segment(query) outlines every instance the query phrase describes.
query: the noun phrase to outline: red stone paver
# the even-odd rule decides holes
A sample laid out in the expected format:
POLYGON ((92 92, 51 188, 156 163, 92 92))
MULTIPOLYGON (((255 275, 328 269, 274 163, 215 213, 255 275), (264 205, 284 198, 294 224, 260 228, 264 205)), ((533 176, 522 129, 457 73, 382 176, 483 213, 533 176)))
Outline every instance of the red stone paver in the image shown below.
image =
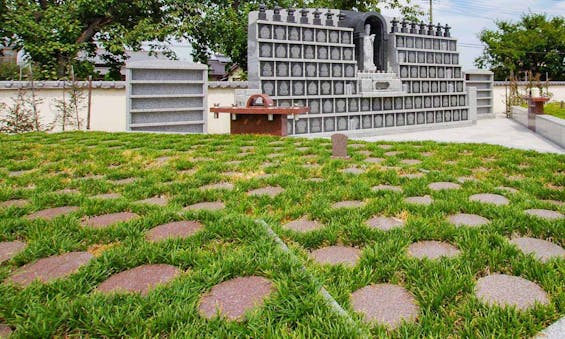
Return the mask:
POLYGON ((328 264, 332 265, 343 264, 349 266, 355 266, 359 260, 361 255, 361 250, 352 247, 340 246, 330 246, 318 249, 310 253, 310 257, 315 261, 320 264, 328 264))
POLYGON ((549 303, 549 299, 546 293, 540 286, 535 283, 520 277, 513 276, 502 274, 494 274, 478 279, 475 289, 475 294, 480 300, 488 305, 509 306, 513 306, 520 310, 526 310, 532 307, 537 303, 545 305, 549 303))
POLYGON ((129 212, 118 212, 120 213, 115 213, 97 216, 87 218, 82 222, 82 226, 92 228, 98 229, 105 228, 117 223, 124 222, 139 218, 139 215, 129 212))
POLYGON ((191 236, 203 228, 203 226, 201 223, 193 221, 178 221, 161 225, 156 227, 152 229, 147 232, 146 237, 149 241, 155 242, 165 240, 172 238, 186 238, 191 236))
POLYGON ((141 295, 145 295, 157 286, 160 285, 165 284, 173 279, 182 272, 180 269, 174 266, 163 264, 150 264, 148 265, 144 265, 125 271, 113 275, 105 281, 100 284, 96 289, 97 291, 105 293, 140 293, 141 295))
POLYGON ((2 263, 6 261, 11 259, 21 252, 26 248, 26 244, 23 242, 16 240, 14 241, 0 242, 0 263, 2 263))
POLYGON ((59 207, 46 209, 33 213, 27 216, 27 219, 32 220, 40 219, 48 221, 60 216, 67 215, 79 210, 79 207, 75 206, 62 206, 64 207, 59 207))
POLYGON ((257 276, 251 276, 247 277, 239 277, 221 283, 213 287, 210 292, 202 296, 199 303, 199 313, 204 317, 209 319, 213 318, 217 315, 232 320, 239 321, 243 320, 245 313, 253 309, 261 306, 266 298, 273 292, 274 286, 271 281, 265 278, 257 276))
POLYGON ((411 244, 408 248, 408 255, 420 259, 426 258, 431 259, 438 259, 442 257, 452 257, 457 256, 460 252, 456 247, 448 243, 437 241, 422 241, 411 244))

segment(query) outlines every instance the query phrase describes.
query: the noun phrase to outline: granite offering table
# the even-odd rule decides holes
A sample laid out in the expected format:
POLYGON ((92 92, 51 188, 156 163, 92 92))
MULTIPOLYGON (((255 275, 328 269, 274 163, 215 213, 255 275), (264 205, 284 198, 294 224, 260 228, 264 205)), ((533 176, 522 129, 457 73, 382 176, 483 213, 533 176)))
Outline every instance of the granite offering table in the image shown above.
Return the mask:
POLYGON ((288 123, 288 115, 293 115, 294 119, 298 119, 298 114, 304 114, 309 112, 309 107, 275 107, 272 99, 267 94, 256 94, 249 97, 247 101, 246 107, 221 107, 215 106, 209 109, 214 113, 217 119, 219 113, 226 113, 231 114, 230 134, 267 134, 279 136, 286 136, 288 133, 287 129, 288 123))

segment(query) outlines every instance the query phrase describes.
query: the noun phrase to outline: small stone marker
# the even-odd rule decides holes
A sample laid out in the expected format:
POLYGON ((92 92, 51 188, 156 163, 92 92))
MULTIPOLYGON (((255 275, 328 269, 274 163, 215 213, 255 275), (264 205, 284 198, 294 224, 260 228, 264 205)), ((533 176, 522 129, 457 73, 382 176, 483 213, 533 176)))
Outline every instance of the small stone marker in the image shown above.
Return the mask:
POLYGON ((402 187, 398 186, 390 185, 380 185, 372 187, 373 192, 374 191, 389 191, 402 192, 402 187))
POLYGON ((1 242, 0 243, 0 264, 6 261, 11 259, 21 252, 26 248, 26 244, 23 242, 16 240, 15 241, 1 242))
POLYGON ((320 264, 327 264, 334 265, 343 264, 349 266, 355 266, 359 260, 361 255, 361 250, 352 247, 340 246, 331 246, 327 247, 321 248, 310 253, 310 257, 315 261, 320 264))
POLYGON ((405 198, 405 202, 410 204, 423 205, 429 205, 433 203, 433 198, 428 195, 424 195, 426 196, 421 196, 409 197, 405 198))
POLYGON ((436 191, 454 189, 459 189, 461 186, 459 184, 448 182, 433 182, 435 183, 430 183, 428 186, 431 190, 436 191))
POLYGON ((479 215, 471 214, 460 213, 458 214, 452 215, 448 217, 448 221, 456 226, 463 226, 476 227, 488 224, 490 220, 479 215))
POLYGON ((262 196, 266 195, 272 198, 273 198, 285 191, 282 187, 269 186, 265 187, 264 187, 252 190, 248 192, 247 193, 248 196, 262 196))
POLYGON ((365 202, 361 201, 353 200, 349 200, 347 201, 343 201, 334 203, 332 206, 333 209, 348 208, 360 208, 365 206, 365 202))
POLYGON ((420 259, 426 258, 431 259, 438 259, 442 257, 452 257, 457 256, 460 252, 456 247, 448 243, 437 241, 421 241, 411 244, 408 248, 408 255, 415 258, 420 259))
POLYGON ((376 216, 366 221, 366 223, 369 227, 386 231, 404 226, 405 222, 401 219, 400 219, 393 217, 376 216))
POLYGON ((8 325, 4 324, 0 324, 0 338, 3 339, 7 338, 6 339, 10 337, 12 333, 12 330, 8 325))
POLYGON ((118 212, 120 213, 115 213, 97 216, 87 218, 82 222, 82 226, 95 229, 102 229, 110 226, 117 223, 124 222, 139 218, 137 214, 129 212, 118 212))
POLYGON ((272 282, 265 278, 257 276, 250 276, 246 277, 240 277, 229 280, 216 285, 212 288, 210 292, 202 296, 199 303, 199 313, 206 318, 211 319, 218 315, 233 321, 242 321, 246 312, 262 305, 265 299, 271 294, 274 289, 272 282))
POLYGON ((163 264, 151 264, 149 265, 144 265, 125 271, 113 275, 99 285, 96 289, 97 291, 108 294, 111 293, 139 293, 142 295, 146 295, 158 285, 164 284, 170 281, 180 274, 181 270, 174 266, 163 264))
POLYGON ((390 284, 375 284, 360 289, 351 294, 351 304, 353 309, 357 312, 363 314, 365 321, 387 326, 391 329, 395 329, 400 326, 402 322, 411 323, 415 321, 419 313, 419 308, 415 299, 410 292, 401 286, 390 284))
POLYGON ((297 232, 303 233, 317 230, 323 228, 323 224, 317 221, 307 220, 309 219, 303 218, 284 224, 282 227, 285 229, 291 230, 297 232))
POLYGON ((30 284, 35 280, 45 283, 49 282, 55 279, 66 277, 77 271, 81 267, 87 264, 94 256, 87 252, 71 252, 64 254, 40 259, 33 263, 27 264, 16 270, 13 275, 6 280, 24 287, 30 284))
POLYGON ((528 280, 519 277, 502 274, 494 274, 478 279, 475 289, 475 295, 484 303, 488 305, 497 305, 502 307, 509 306, 513 306, 520 310, 526 310, 532 307, 537 303, 544 305, 548 304, 549 300, 545 291, 537 284, 528 280))
POLYGON ((161 225, 154 228, 148 231, 146 235, 146 239, 150 241, 155 242, 161 241, 173 238, 186 238, 191 236, 203 228, 203 226, 201 223, 193 221, 178 221, 161 225))
POLYGON ((348 139, 346 135, 337 133, 338 134, 334 134, 331 136, 332 144, 332 156, 338 158, 348 158, 347 149, 347 143, 348 139))
POLYGON ((496 194, 485 193, 481 194, 477 194, 470 196, 469 200, 478 202, 485 203, 493 204, 498 206, 503 205, 507 205, 509 204, 509 200, 503 196, 496 194))
POLYGON ((565 258, 565 250, 558 245, 548 241, 534 238, 526 237, 521 237, 510 240, 510 243, 515 245, 523 252, 526 254, 532 254, 539 260, 545 263, 546 262, 553 258, 565 258))
POLYGON ((55 218, 63 215, 67 215, 79 210, 79 207, 73 206, 62 206, 64 207, 59 207, 46 209, 33 213, 27 216, 27 219, 32 220, 40 219, 44 220, 49 221, 55 218))
POLYGON ((543 209, 529 209, 524 211, 526 214, 548 220, 555 220, 560 219, 564 217, 564 215, 556 211, 549 210, 543 209))
POLYGON ((168 203, 168 199, 164 197, 151 197, 151 198, 140 200, 135 202, 135 203, 140 204, 150 205, 159 206, 166 206, 168 203))
POLYGON ((222 202, 201 202, 191 205, 187 206, 182 210, 193 211, 199 211, 203 210, 210 211, 217 211, 225 208, 225 204, 222 202))
POLYGON ((3 208, 19 207, 23 207, 29 204, 29 201, 24 199, 15 199, 11 200, 0 202, 0 209, 3 208))
POLYGON ((210 184, 202 186, 199 188, 201 191, 212 190, 230 190, 234 189, 234 185, 230 183, 223 182, 219 182, 221 183, 210 184))

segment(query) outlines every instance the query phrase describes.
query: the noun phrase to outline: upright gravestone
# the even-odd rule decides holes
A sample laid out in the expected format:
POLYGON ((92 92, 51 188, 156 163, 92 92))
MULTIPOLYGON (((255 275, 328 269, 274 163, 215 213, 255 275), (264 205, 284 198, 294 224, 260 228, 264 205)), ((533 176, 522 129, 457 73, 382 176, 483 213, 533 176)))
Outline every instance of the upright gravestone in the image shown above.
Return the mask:
POLYGON ((332 156, 338 158, 346 158, 348 157, 347 152, 347 143, 348 139, 346 135, 342 134, 334 134, 331 136, 332 144, 332 156))

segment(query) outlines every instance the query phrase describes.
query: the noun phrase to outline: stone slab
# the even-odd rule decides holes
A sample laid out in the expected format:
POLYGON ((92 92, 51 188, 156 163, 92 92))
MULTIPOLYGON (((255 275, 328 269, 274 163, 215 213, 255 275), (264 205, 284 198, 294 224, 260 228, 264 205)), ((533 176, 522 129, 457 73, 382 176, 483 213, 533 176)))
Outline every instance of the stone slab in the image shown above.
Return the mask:
POLYGON ((23 242, 17 240, 13 241, 0 242, 0 264, 11 259, 21 252, 26 248, 26 244, 23 242))
POLYGON ((502 274, 492 274, 478 280, 475 289, 475 294, 479 300, 488 305, 497 305, 502 307, 511 306, 515 307, 519 310, 526 310, 532 307, 537 303, 544 305, 549 304, 549 299, 546 292, 540 286, 535 283, 520 277, 513 276, 502 274))
POLYGON ((421 160, 413 159, 404 159, 400 161, 401 164, 408 165, 416 165, 421 164, 421 160))
POLYGON ((462 187, 458 184, 449 182, 436 182, 428 184, 428 188, 429 188, 434 191, 446 190, 453 189, 459 189, 462 187))
POLYGON ((526 214, 548 220, 555 220, 560 219, 564 217, 564 215, 559 212, 550 210, 542 209, 529 209, 524 211, 526 214))
POLYGON ((415 299, 410 292, 401 286, 390 284, 377 284, 364 287, 351 294, 351 304, 354 311, 362 314, 367 322, 386 326, 392 329, 398 328, 403 322, 410 323, 415 322, 420 311, 415 299))
POLYGON ((19 207, 23 207, 29 204, 30 203, 29 200, 23 199, 11 199, 13 200, 9 200, 1 202, 0 203, 0 209, 3 208, 19 207))
POLYGON ((185 238, 189 237, 193 235, 200 230, 203 229, 203 225, 201 223, 193 221, 179 221, 175 222, 172 222, 160 225, 150 230, 146 233, 146 239, 150 241, 155 242, 161 241, 173 238, 185 238))
POLYGON ((387 159, 375 157, 370 157, 363 160, 366 162, 371 163, 381 163, 385 161, 387 159))
POLYGON ((212 190, 230 190, 234 189, 235 186, 233 184, 224 182, 222 182, 218 183, 210 184, 202 186, 199 188, 201 191, 212 190))
POLYGON ((118 193, 106 193, 104 194, 100 194, 93 196, 92 196, 89 198, 96 199, 104 200, 117 199, 122 198, 122 195, 118 193))
POLYGON ((423 205, 431 205, 433 202, 433 198, 427 195, 425 196, 421 196, 409 197, 405 198, 405 202, 410 204, 423 205))
POLYGON ((248 192, 247 191, 247 195, 252 196, 265 196, 265 195, 270 197, 273 198, 280 194, 284 192, 284 189, 280 187, 276 186, 266 186, 268 187, 264 187, 252 190, 248 192))
POLYGON ((74 273, 81 267, 87 264, 94 256, 87 252, 70 252, 66 254, 39 259, 37 262, 27 264, 16 270, 13 275, 6 280, 8 281, 24 287, 30 284, 35 280, 38 280, 43 283, 47 283, 53 280, 66 277, 74 273))
POLYGON ((159 206, 166 206, 168 203, 168 199, 164 197, 151 197, 151 198, 140 200, 135 202, 135 203, 140 204, 150 205, 159 206))
POLYGON ((351 174, 358 175, 365 173, 366 172, 362 169, 355 167, 349 167, 344 169, 340 172, 347 174, 351 174))
POLYGON ((225 204, 222 202, 201 202, 199 203, 193 204, 185 207, 183 210, 192 211, 199 211, 203 210, 210 211, 216 211, 221 210, 225 208, 225 204))
POLYGON ((343 201, 334 203, 332 206, 332 208, 336 209, 343 208, 360 208, 365 206, 367 204, 366 203, 362 201, 353 200, 349 200, 347 201, 343 201))
POLYGON ((49 221, 57 217, 70 214, 79 210, 79 207, 75 206, 65 206, 59 207, 46 209, 30 214, 26 218, 30 220, 42 219, 43 220, 49 221))
POLYGON ((200 298, 199 307, 199 313, 204 317, 210 319, 218 316, 234 321, 240 321, 244 320, 245 313, 261 306, 266 298, 273 292, 274 286, 272 282, 264 277, 254 276, 240 277, 229 280, 216 285, 209 292, 200 298))
POLYGON ((401 219, 393 217, 376 216, 366 221, 366 225, 372 228, 387 231, 395 228, 399 228, 405 226, 405 222, 401 219))
POLYGON ((82 226, 95 229, 101 229, 106 228, 114 224, 122 222, 126 222, 135 219, 139 218, 139 215, 129 212, 121 212, 117 213, 114 213, 97 216, 85 218, 82 223, 82 226))
POLYGON ((334 134, 331 136, 332 146, 332 155, 333 157, 342 158, 346 158, 348 157, 347 150, 347 144, 348 138, 346 135, 342 134, 334 134))
POLYGON ((324 227, 325 226, 321 223, 322 222, 309 220, 305 218, 295 220, 287 223, 282 226, 285 229, 291 230, 297 232, 303 233, 318 230, 324 227))
POLYGON ((159 285, 165 284, 173 279, 182 272, 180 269, 174 266, 163 264, 152 264, 148 265, 144 265, 125 271, 113 275, 99 285, 96 289, 98 291, 106 294, 115 293, 139 293, 142 295, 146 295, 153 289, 159 285))
POLYGON ((510 240, 510 243, 516 246, 523 252, 526 254, 533 254, 539 261, 546 262, 553 258, 565 258, 565 250, 558 245, 551 242, 545 240, 528 237, 521 237, 510 240))
POLYGON ((410 245, 408 248, 408 255, 415 258, 420 259, 426 258, 431 259, 438 259, 442 257, 453 257, 459 255, 460 251, 454 246, 450 244, 445 242, 435 241, 420 241, 410 245))
POLYGON ((488 224, 490 220, 481 216, 473 214, 459 213, 460 214, 455 214, 448 217, 448 221, 456 226, 465 226, 476 227, 488 224))
POLYGON ((326 264, 334 265, 343 264, 347 266, 355 266, 359 260, 361 255, 361 250, 352 247, 340 246, 331 246, 318 249, 310 253, 310 258, 311 258, 318 263, 323 265, 326 264))
POLYGON ((476 194, 469 197, 469 200, 484 203, 493 204, 499 206, 503 205, 507 205, 509 204, 509 200, 505 197, 501 195, 488 193, 482 193, 480 194, 476 194))

